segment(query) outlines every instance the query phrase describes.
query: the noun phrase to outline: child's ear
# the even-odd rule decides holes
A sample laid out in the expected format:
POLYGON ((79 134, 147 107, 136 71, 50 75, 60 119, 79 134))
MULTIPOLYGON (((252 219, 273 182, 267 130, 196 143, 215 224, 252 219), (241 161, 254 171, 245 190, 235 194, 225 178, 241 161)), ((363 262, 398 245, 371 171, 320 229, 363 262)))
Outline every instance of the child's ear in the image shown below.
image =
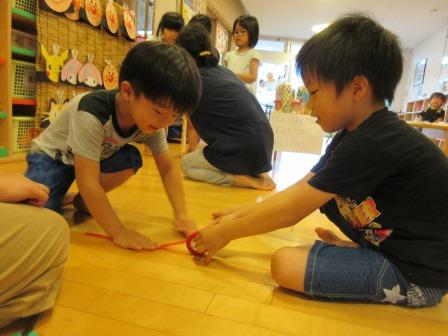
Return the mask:
POLYGON ((366 77, 364 76, 355 76, 352 80, 352 89, 353 97, 355 101, 359 101, 365 99, 367 94, 369 94, 370 91, 371 93, 371 88, 370 83, 366 77))
POLYGON ((135 92, 132 85, 129 81, 122 81, 120 84, 120 93, 125 101, 129 102, 130 101, 135 97, 135 92))

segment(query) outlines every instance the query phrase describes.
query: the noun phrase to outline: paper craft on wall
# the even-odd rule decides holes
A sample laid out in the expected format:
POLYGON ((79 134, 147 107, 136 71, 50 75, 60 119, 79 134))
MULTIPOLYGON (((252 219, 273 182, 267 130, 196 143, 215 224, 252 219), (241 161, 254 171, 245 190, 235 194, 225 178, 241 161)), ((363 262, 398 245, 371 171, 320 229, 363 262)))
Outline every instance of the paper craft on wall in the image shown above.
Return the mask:
POLYGON ((299 153, 321 154, 323 139, 323 131, 315 122, 315 118, 307 115, 277 112, 273 112, 270 118, 270 122, 274 135, 274 151, 300 152, 299 153))
POLYGON ((61 80, 69 83, 73 85, 77 85, 78 81, 77 82, 79 72, 82 67, 82 63, 77 59, 78 54, 78 50, 76 49, 72 49, 71 52, 72 58, 66 63, 62 69, 61 76, 61 80))
POLYGON ((40 0, 40 7, 44 9, 49 9, 57 13, 63 13, 69 10, 70 7, 72 3, 72 0, 40 0))
POLYGON ((88 54, 88 62, 82 66, 82 67, 79 72, 78 77, 78 82, 84 84, 89 87, 94 88, 95 88, 102 85, 103 83, 101 74, 97 67, 93 64, 94 59, 94 55, 92 54, 88 54))
POLYGON ((105 89, 108 90, 114 89, 118 88, 118 72, 116 68, 112 65, 110 60, 105 60, 106 65, 103 71, 103 80, 105 89))
POLYGON ((79 20, 80 18, 80 9, 84 7, 84 0, 72 0, 73 10, 73 12, 66 12, 65 15, 68 19, 75 21, 79 20))
POLYGON ((53 45, 53 55, 50 55, 47 50, 43 44, 41 44, 41 48, 42 54, 46 61, 46 75, 51 81, 56 83, 59 82, 59 75, 63 66, 64 62, 68 57, 68 50, 65 50, 60 56, 59 53, 60 45, 53 45))
POLYGON ((80 18, 92 25, 92 26, 97 27, 101 24, 102 20, 102 9, 101 4, 99 0, 85 0, 84 7, 80 9, 80 18))
POLYGON ((124 27, 123 32, 127 39, 134 41, 136 37, 135 15, 134 11, 129 10, 129 8, 125 5, 123 9, 123 17, 124 27))
POLYGON ((105 30, 114 35, 117 33, 118 29, 118 16, 115 7, 113 3, 113 0, 108 0, 107 4, 106 5, 106 14, 104 18, 103 16, 102 22, 102 26, 103 26, 105 30))

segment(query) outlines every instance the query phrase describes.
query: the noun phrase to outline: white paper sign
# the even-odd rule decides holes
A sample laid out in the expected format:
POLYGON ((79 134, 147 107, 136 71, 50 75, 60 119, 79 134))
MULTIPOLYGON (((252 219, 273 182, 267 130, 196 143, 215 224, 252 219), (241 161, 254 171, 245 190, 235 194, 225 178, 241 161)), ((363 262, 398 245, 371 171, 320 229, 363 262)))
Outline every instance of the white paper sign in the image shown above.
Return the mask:
POLYGON ((283 151, 304 153, 317 154, 321 154, 323 139, 324 134, 320 126, 315 123, 316 118, 307 115, 295 114, 291 113, 273 112, 270 118, 270 122, 274 135, 274 151, 283 151))

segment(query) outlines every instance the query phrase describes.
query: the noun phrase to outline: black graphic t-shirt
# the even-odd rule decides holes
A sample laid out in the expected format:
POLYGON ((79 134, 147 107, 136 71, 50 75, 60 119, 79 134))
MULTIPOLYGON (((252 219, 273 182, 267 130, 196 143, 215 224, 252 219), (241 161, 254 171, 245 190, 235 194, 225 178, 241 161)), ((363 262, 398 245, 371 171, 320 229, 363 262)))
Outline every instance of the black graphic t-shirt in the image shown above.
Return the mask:
POLYGON ((343 130, 337 134, 324 155, 312 170, 316 174, 308 183, 319 190, 336 194, 335 198, 321 207, 321 211, 343 231, 348 237, 364 246, 378 250, 397 266, 407 280, 418 285, 437 288, 448 288, 448 160, 444 153, 426 137, 396 117, 395 113, 383 109, 373 114, 356 129, 350 132, 343 130))
POLYGON ((442 109, 437 109, 435 110, 431 108, 429 108, 424 112, 420 113, 421 116, 423 121, 431 122, 435 122, 436 120, 440 119, 443 121, 445 115, 445 111, 442 109))

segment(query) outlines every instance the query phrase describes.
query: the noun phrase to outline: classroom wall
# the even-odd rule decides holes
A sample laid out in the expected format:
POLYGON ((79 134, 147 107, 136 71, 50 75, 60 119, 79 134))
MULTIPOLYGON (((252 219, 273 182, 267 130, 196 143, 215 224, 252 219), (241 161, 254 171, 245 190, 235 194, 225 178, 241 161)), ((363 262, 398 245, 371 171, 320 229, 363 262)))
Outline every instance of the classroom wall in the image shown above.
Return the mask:
POLYGON ((233 24, 234 20, 239 16, 246 14, 247 12, 241 1, 242 0, 208 0, 208 8, 212 13, 218 17, 220 21, 224 24, 225 28, 231 31, 233 24))
POLYGON ((448 24, 446 24, 413 49, 406 65, 405 73, 403 77, 403 82, 397 90, 404 90, 404 94, 399 106, 404 112, 406 102, 429 97, 433 91, 440 91, 440 86, 439 77, 441 68, 441 64, 448 28, 448 24), (426 67, 423 85, 420 96, 418 86, 413 86, 414 75, 416 63, 425 58, 427 59, 426 67))

